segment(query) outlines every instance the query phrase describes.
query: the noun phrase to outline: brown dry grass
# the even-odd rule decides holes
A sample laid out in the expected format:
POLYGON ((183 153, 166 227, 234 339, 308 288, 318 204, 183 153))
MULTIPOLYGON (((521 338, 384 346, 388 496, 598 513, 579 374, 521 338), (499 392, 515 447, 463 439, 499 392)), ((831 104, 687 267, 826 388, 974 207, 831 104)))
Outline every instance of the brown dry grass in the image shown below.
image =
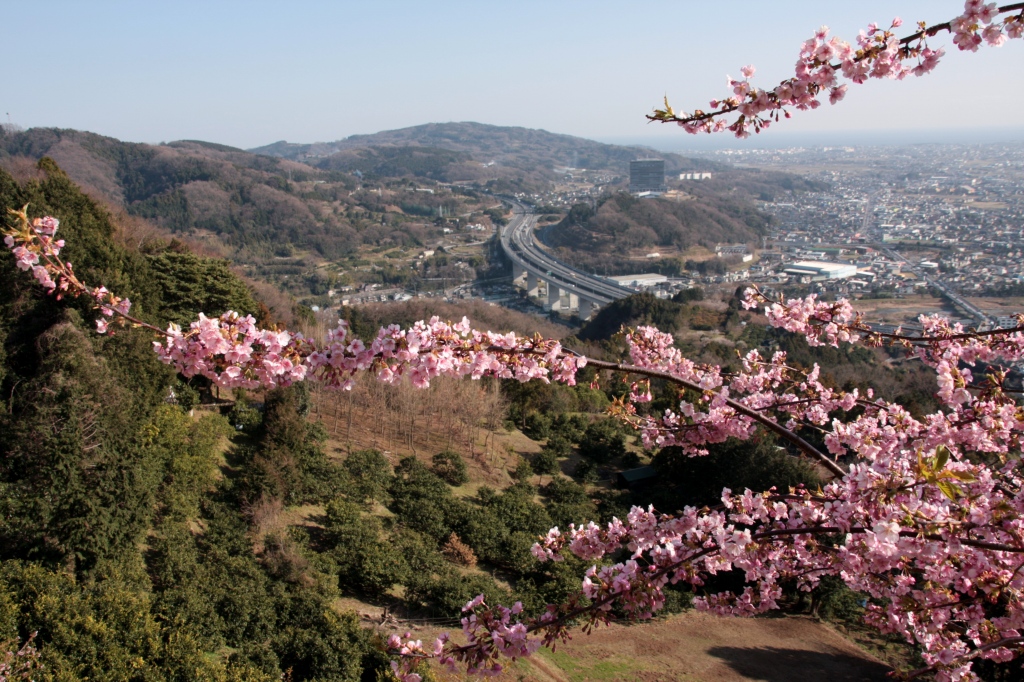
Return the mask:
POLYGON ((938 297, 913 295, 905 298, 871 299, 867 298, 852 301, 854 309, 864 314, 865 319, 869 322, 896 324, 914 322, 920 314, 941 314, 956 317, 960 316, 958 312, 950 306, 946 300, 938 297))
POLYGON ((984 297, 968 298, 967 300, 981 309, 990 314, 1002 316, 1003 315, 1013 315, 1024 311, 1024 296, 1016 297, 984 297))
MULTIPOLYGON (((558 645, 554 652, 544 649, 530 659, 510 665, 497 679, 501 681, 542 682, 581 682, 589 680, 663 682, 675 681, 698 682, 807 682, 814 679, 835 682, 865 682, 885 679, 891 668, 856 646, 830 626, 808 617, 737 619, 689 612, 644 624, 618 625, 598 629, 589 636, 577 631, 570 642, 558 645)), ((446 629, 400 621, 380 629, 384 635, 411 630, 414 637, 429 642, 446 629)), ((363 623, 373 627, 382 610, 344 600, 335 607, 349 607, 368 616, 363 623)), ((449 682, 465 679, 465 675, 436 671, 437 679, 449 682)))
MULTIPOLYGON (((914 322, 919 314, 940 314, 959 319, 963 314, 951 306, 945 299, 928 295, 913 295, 898 299, 861 299, 853 301, 854 308, 864 314, 866 321, 896 324, 914 322)), ((993 315, 1010 315, 1024 311, 1024 296, 1016 297, 974 297, 966 299, 986 312, 993 315)))
POLYGON ((363 382, 350 392, 313 391, 314 410, 311 417, 322 421, 328 433, 327 451, 330 457, 343 458, 350 451, 369 448, 381 450, 394 465, 403 457, 412 455, 429 464, 433 455, 445 450, 453 450, 462 455, 467 465, 470 482, 454 490, 457 495, 472 495, 483 485, 503 489, 512 483, 507 472, 516 468, 520 456, 539 451, 540 446, 517 431, 503 431, 504 404, 495 384, 441 378, 434 381, 429 389, 416 389, 405 383, 392 386, 371 382, 363 382))

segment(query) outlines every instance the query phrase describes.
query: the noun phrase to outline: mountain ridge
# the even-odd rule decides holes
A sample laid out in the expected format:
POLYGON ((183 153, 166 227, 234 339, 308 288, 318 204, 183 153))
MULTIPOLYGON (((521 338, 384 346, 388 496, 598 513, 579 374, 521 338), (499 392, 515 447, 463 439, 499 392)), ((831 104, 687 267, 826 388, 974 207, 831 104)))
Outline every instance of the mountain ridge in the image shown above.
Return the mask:
POLYGON ((628 172, 628 162, 642 156, 666 159, 666 171, 676 170, 719 169, 726 167, 714 162, 692 159, 677 154, 661 152, 646 147, 615 145, 566 134, 517 126, 500 126, 473 122, 425 123, 426 124, 368 134, 359 134, 329 142, 293 143, 284 140, 246 150, 250 153, 294 160, 305 159, 325 159, 347 150, 371 147, 404 146, 433 147, 472 154, 477 161, 495 161, 518 167, 528 153, 549 157, 548 169, 553 170, 558 163, 567 168, 610 169, 610 164, 622 172, 628 172))

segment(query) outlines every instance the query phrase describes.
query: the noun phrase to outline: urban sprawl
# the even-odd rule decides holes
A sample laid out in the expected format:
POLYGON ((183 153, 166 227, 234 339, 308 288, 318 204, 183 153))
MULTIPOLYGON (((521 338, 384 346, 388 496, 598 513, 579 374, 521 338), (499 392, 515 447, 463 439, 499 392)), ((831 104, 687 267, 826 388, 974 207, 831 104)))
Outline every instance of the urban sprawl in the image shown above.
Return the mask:
MULTIPOLYGON (((859 299, 909 299, 926 296, 944 299, 947 312, 976 328, 1016 326, 1016 320, 1000 307, 984 304, 987 297, 1024 297, 1024 144, 980 145, 944 145, 827 147, 762 150, 723 150, 689 155, 749 168, 794 173, 817 182, 818 191, 803 191, 762 197, 758 207, 775 217, 773 226, 758 244, 718 244, 713 254, 730 265, 722 274, 701 275, 692 271, 676 277, 644 273, 613 278, 621 285, 667 297, 692 286, 723 290, 751 281, 764 289, 808 292, 859 299)), ((574 203, 594 202, 609 191, 616 178, 607 173, 566 168, 565 181, 549 193, 518 197, 537 206, 571 207, 574 203)), ((715 173, 692 172, 669 176, 664 187, 653 181, 661 162, 634 161, 630 188, 636 195, 681 200, 689 183, 707 182, 715 173)), ((481 297, 515 307, 527 305, 506 282, 485 284, 466 282, 446 295, 481 297)), ((408 297, 404 292, 374 291, 369 300, 408 297)))

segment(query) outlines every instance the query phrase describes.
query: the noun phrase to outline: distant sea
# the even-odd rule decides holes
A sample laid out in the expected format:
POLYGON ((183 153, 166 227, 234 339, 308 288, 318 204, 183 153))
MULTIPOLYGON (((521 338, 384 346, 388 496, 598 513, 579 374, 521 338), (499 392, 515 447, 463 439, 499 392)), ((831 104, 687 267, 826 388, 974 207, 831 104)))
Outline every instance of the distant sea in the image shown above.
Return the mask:
POLYGON ((644 146, 658 151, 681 153, 727 149, 777 149, 799 147, 845 146, 896 146, 912 144, 1024 144, 1024 127, 1008 128, 883 130, 879 131, 832 131, 792 132, 774 129, 739 141, 728 133, 694 135, 688 134, 680 130, 677 135, 666 135, 627 137, 599 137, 594 139, 605 143, 629 146, 644 146))

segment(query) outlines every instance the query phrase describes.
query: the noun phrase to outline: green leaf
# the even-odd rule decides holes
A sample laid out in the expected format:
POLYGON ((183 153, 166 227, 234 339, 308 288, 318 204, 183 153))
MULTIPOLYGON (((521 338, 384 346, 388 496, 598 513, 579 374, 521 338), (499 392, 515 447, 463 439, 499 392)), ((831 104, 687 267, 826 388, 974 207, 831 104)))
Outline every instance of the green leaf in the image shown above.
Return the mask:
POLYGON ((954 502, 958 496, 962 494, 962 490, 957 486, 948 480, 939 480, 936 485, 942 493, 948 498, 954 502))

